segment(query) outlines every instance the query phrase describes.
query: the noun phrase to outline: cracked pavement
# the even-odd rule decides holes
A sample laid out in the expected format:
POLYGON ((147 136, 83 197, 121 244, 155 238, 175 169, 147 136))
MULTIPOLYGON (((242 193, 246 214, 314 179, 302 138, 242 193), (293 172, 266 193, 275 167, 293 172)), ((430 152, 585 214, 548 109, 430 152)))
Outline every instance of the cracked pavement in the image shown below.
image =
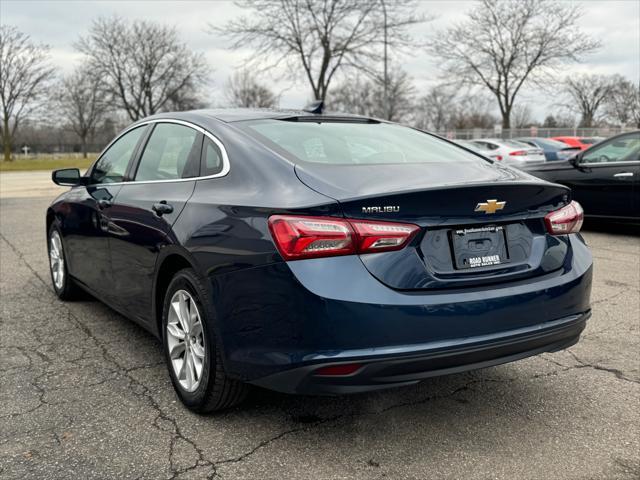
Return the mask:
POLYGON ((256 389, 241 407, 212 416, 198 416, 183 408, 173 392, 158 342, 142 329, 92 298, 68 303, 58 302, 51 288, 45 248, 44 211, 51 197, 17 198, 4 196, 0 201, 0 478, 150 478, 257 478, 262 479, 301 478, 324 479, 422 478, 640 479, 640 237, 637 231, 609 234, 621 228, 611 225, 584 232, 594 254, 593 316, 580 342, 570 349, 488 369, 428 380, 414 387, 343 397, 293 397, 256 389))

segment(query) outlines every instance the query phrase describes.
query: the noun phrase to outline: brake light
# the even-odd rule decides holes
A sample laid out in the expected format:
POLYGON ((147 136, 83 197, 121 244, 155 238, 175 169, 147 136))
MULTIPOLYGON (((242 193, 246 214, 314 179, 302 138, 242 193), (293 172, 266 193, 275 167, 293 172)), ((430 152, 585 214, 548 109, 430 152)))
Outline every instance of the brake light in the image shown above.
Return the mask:
POLYGON ((291 260, 332 256, 359 254, 396 250, 402 249, 419 230, 418 225, 390 222, 339 219, 331 217, 314 217, 279 215, 270 216, 268 223, 270 231, 279 252, 285 260, 291 260))
POLYGON ((401 249, 415 234, 419 229, 417 225, 385 222, 379 222, 352 220, 350 222, 356 234, 356 248, 358 253, 372 253, 376 252, 401 249))
POLYGON ((498 161, 502 161, 503 157, 501 155, 497 155, 496 158, 498 161))
POLYGON ((527 155, 528 152, 523 150, 518 150, 520 151, 514 151, 509 153, 510 156, 523 156, 527 155))
POLYGON ((553 235, 560 235, 579 232, 584 220, 584 212, 580 204, 573 200, 571 203, 560 209, 546 215, 544 219, 546 226, 548 232, 553 235))

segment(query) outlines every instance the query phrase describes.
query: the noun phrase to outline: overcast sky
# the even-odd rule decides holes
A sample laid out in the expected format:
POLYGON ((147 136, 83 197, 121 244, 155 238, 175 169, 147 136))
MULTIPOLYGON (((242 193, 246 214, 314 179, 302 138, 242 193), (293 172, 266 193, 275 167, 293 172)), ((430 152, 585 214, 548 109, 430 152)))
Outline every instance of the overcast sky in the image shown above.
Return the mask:
MULTIPOLYGON (((99 16, 119 15, 128 19, 146 19, 176 26, 181 37, 193 50, 203 52, 213 69, 209 101, 220 105, 223 101, 223 87, 230 73, 241 65, 248 52, 229 50, 226 40, 208 32, 208 22, 220 25, 244 12, 229 1, 89 1, 0 0, 0 19, 2 23, 16 26, 37 41, 50 45, 53 62, 65 73, 82 61, 82 56, 74 51, 73 43, 81 35, 85 34, 92 20, 99 16)), ((607 74, 619 73, 637 82, 640 78, 640 0, 578 1, 586 13, 580 22, 584 32, 600 40, 603 44, 602 49, 589 57, 584 63, 567 67, 567 73, 580 71, 607 74)), ((474 4, 469 1, 434 1, 420 1, 420 8, 425 14, 436 15, 437 19, 415 29, 414 36, 420 40, 456 21, 463 20, 465 14, 474 4)), ((297 83, 271 75, 262 77, 263 82, 281 95, 281 106, 298 108, 310 99, 310 89, 301 81, 297 83)), ((417 87, 421 90, 436 82, 439 74, 437 67, 426 54, 418 52, 409 58, 401 58, 403 66, 413 78, 417 87)), ((537 116, 545 115, 546 105, 556 100, 547 94, 528 90, 521 99, 530 103, 537 116)))

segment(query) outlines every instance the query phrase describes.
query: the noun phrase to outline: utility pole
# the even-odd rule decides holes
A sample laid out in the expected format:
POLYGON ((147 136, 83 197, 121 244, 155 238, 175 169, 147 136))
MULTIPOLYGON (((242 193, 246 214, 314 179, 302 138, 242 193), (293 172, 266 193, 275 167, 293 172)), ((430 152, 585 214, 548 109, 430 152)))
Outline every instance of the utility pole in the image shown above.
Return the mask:
POLYGON ((384 63, 384 116, 386 120, 389 120, 389 112, 388 89, 388 51, 387 28, 387 12, 386 7, 385 0, 380 0, 382 6, 384 22, 383 28, 384 34, 384 57, 383 55, 384 63))

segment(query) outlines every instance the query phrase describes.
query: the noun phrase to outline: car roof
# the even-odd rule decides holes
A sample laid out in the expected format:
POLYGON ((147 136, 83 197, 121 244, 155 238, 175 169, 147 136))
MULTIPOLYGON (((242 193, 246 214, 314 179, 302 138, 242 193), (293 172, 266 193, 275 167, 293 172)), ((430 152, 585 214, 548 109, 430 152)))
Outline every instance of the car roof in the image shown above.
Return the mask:
POLYGON ((214 109, 203 109, 180 112, 170 112, 154 115, 153 118, 187 118, 190 116, 202 118, 203 117, 208 117, 227 123, 234 122, 265 119, 307 118, 330 119, 338 119, 368 121, 380 121, 371 117, 343 113, 327 112, 320 114, 311 113, 303 110, 285 109, 253 108, 216 108, 214 109))

